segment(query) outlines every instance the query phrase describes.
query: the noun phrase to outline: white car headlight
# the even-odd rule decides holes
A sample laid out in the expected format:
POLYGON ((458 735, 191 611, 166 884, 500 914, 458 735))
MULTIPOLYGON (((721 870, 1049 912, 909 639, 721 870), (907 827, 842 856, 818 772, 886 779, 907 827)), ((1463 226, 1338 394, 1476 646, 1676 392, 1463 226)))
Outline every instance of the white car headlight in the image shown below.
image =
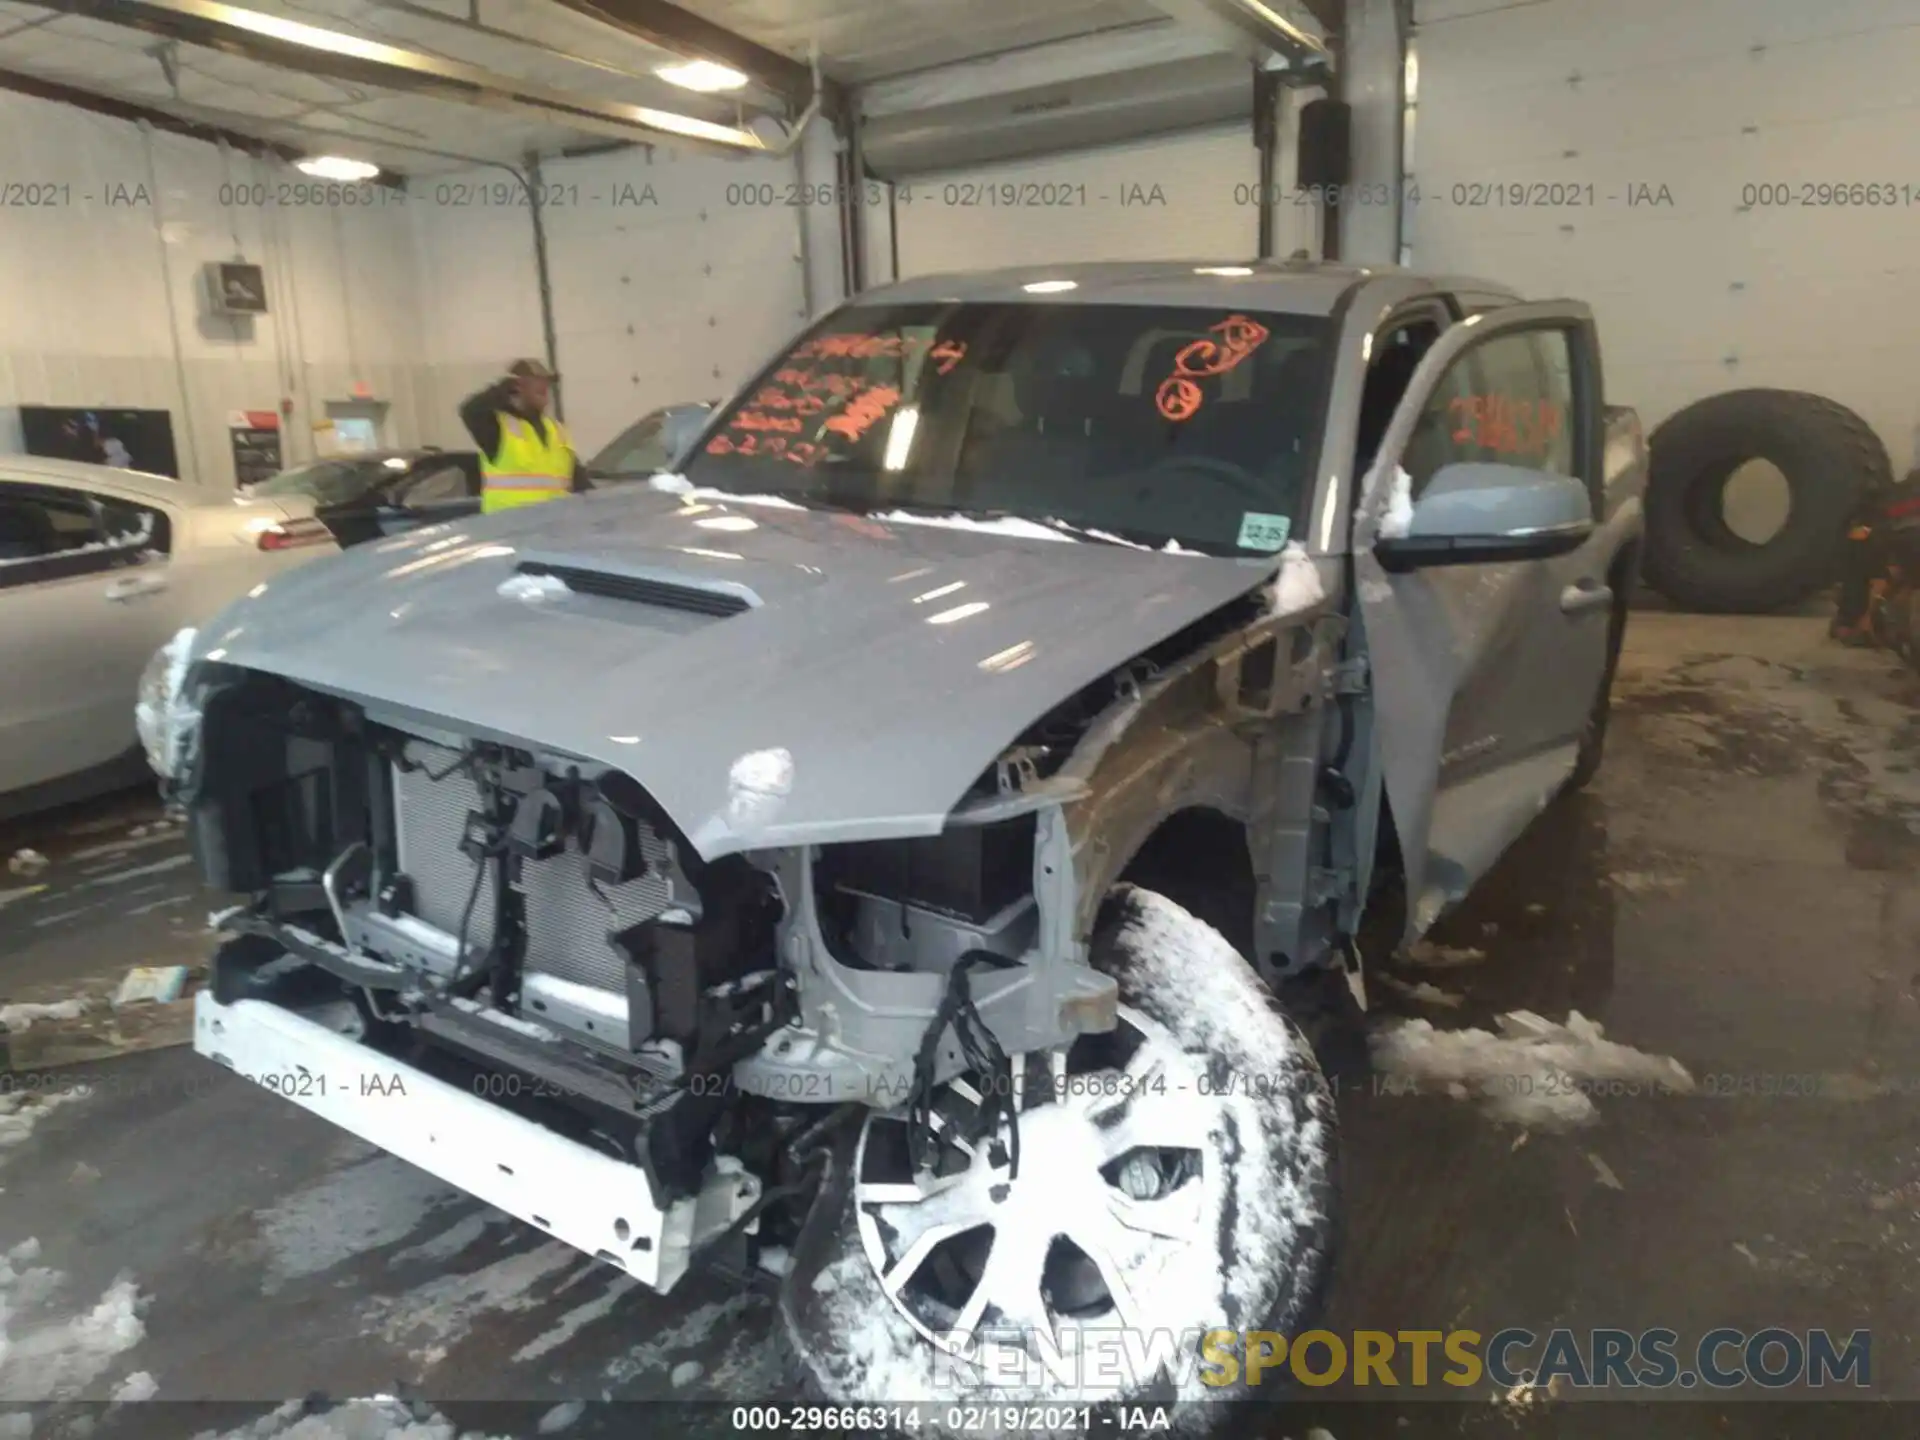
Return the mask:
POLYGON ((181 778, 201 719, 198 708, 188 703, 183 693, 195 631, 188 628, 181 630, 150 659, 140 679, 135 712, 137 733, 150 764, 157 774, 169 780, 181 778))

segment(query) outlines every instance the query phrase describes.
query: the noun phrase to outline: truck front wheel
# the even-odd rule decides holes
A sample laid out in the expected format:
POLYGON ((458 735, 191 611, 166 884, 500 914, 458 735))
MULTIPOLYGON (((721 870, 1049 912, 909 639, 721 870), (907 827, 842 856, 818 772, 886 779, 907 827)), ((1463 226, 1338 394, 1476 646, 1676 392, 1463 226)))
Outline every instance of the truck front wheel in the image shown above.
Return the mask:
MULTIPOLYGON (((1222 1398, 1249 1393, 1240 1334, 1254 1329, 1296 1333, 1316 1307, 1330 1256, 1336 1127, 1332 1099, 1309 1044, 1227 940, 1160 894, 1122 885, 1105 904, 1090 945, 1092 963, 1120 982, 1120 1025, 1044 1055, 1013 1056, 1018 1125, 980 1126, 982 1077, 970 1074, 947 1086, 936 1101, 934 1164, 915 1175, 902 1116, 878 1112, 867 1120, 814 1263, 794 1267, 780 1306, 808 1390, 835 1404, 930 1404, 917 1423, 936 1429, 946 1403, 1092 1404, 1222 1398)), ((1261 1389, 1278 1389, 1280 1372, 1269 1369, 1261 1389)))

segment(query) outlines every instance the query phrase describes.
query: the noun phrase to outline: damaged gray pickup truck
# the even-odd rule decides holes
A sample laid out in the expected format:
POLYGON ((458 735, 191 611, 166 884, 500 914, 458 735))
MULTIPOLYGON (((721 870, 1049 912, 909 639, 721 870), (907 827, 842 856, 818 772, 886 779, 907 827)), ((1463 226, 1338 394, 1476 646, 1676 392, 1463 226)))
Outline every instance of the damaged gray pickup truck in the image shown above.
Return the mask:
POLYGON ((383 540, 277 579, 156 657, 142 689, 141 726, 211 885, 238 894, 195 1023, 200 1053, 662 1291, 709 1255, 782 1275, 780 1311, 808 1391, 836 1402, 1125 1402, 1232 1394, 1195 1354, 1204 1330, 1298 1329, 1319 1302, 1334 1226, 1335 1109, 1312 1047, 1272 996, 1312 972, 1363 995, 1355 937, 1369 904, 1395 906, 1388 934, 1417 935, 1470 888, 1554 796, 1597 768, 1641 528, 1644 451, 1632 412, 1605 407, 1592 317, 1575 302, 1527 303, 1490 284, 1303 264, 1090 266, 914 280, 862 295, 811 327, 710 418, 680 475, 383 540))

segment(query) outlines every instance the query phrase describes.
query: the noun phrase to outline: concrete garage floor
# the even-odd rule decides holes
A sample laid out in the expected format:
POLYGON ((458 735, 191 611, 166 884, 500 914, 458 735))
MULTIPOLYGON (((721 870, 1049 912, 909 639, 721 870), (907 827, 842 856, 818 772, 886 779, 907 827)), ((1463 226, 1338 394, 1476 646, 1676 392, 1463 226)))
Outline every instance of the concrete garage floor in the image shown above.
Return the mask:
MULTIPOLYGON (((1671 1327, 1688 1343, 1713 1326, 1871 1328, 1874 1398, 1919 1399, 1920 1135, 1920 684, 1886 657, 1829 646, 1819 619, 1719 619, 1643 613, 1629 627, 1607 765, 1593 793, 1558 806, 1474 900, 1434 936, 1455 964, 1397 967, 1400 989, 1375 981, 1375 1024, 1406 1014, 1456 1029, 1523 1007, 1558 1021, 1577 1008, 1622 1042, 1683 1061, 1700 1088, 1670 1098, 1598 1098, 1595 1123, 1570 1133, 1523 1131, 1447 1094, 1396 1094, 1362 1076, 1342 1076, 1346 1209, 1329 1329, 1671 1327)), ((38 1243, 0 1306, 0 1414, 60 1389, 101 1402, 138 1372, 166 1399, 251 1404, 40 1408, 39 1434, 179 1435, 238 1428, 290 1395, 424 1394, 458 1424, 523 1435, 570 1398, 767 1400, 783 1392, 768 1300, 708 1274, 663 1299, 175 1048, 80 1067, 94 1092, 45 1112, 28 1138, 0 1152, 0 1249, 38 1243)), ((100 852, 154 818, 150 801, 121 801, 45 819, 0 841, 48 852, 47 889, 0 906, 0 999, 46 998, 64 981, 203 953, 208 897, 194 895, 177 834, 100 852)), ((1358 1434, 1858 1434, 1900 1413, 1869 1403, 1787 1424, 1755 1395, 1642 1409, 1533 1392, 1507 1398, 1485 1384, 1426 1403, 1376 1390, 1314 1396, 1313 1408, 1246 1413, 1236 1432, 1300 1436, 1311 1419, 1342 1440, 1358 1434)), ((732 1433, 726 1409, 587 1414, 560 1434, 732 1433)))

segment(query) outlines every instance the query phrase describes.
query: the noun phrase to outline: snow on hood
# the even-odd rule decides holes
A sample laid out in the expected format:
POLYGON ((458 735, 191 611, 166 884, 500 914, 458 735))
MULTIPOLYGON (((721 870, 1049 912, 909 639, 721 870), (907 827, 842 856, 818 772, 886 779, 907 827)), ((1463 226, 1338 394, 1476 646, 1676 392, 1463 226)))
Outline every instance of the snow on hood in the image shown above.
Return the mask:
POLYGON ((505 598, 534 602, 566 597, 572 590, 562 578, 550 574, 515 574, 497 586, 496 593, 505 598))
POLYGON ((769 495, 743 494, 710 487, 696 486, 684 476, 673 472, 663 472, 650 476, 647 483, 652 490, 692 500, 709 500, 797 510, 806 508, 785 497, 769 495))
POLYGON ((925 526, 969 531, 1022 538, 1074 543, 1073 536, 1058 528, 1023 518, 1008 516, 988 518, 972 517, 960 514, 942 515, 922 514, 895 510, 876 514, 872 518, 887 523, 925 526))
POLYGON ((1616 1081, 1644 1087, 1644 1093, 1692 1093, 1695 1081, 1677 1059, 1647 1053, 1605 1038, 1602 1027, 1574 1010, 1562 1026, 1529 1011, 1515 1011, 1498 1017, 1499 1035, 1483 1029, 1439 1030, 1425 1020, 1409 1020, 1376 1032, 1371 1043, 1375 1063, 1384 1074, 1445 1090, 1457 1098, 1478 1098, 1486 1114, 1496 1120, 1550 1131, 1588 1124, 1598 1116, 1583 1081, 1616 1081))
POLYGON ((1325 597, 1317 566, 1299 541, 1290 541, 1281 552, 1281 568, 1268 587, 1271 614, 1282 615, 1305 611, 1322 602, 1325 597))

